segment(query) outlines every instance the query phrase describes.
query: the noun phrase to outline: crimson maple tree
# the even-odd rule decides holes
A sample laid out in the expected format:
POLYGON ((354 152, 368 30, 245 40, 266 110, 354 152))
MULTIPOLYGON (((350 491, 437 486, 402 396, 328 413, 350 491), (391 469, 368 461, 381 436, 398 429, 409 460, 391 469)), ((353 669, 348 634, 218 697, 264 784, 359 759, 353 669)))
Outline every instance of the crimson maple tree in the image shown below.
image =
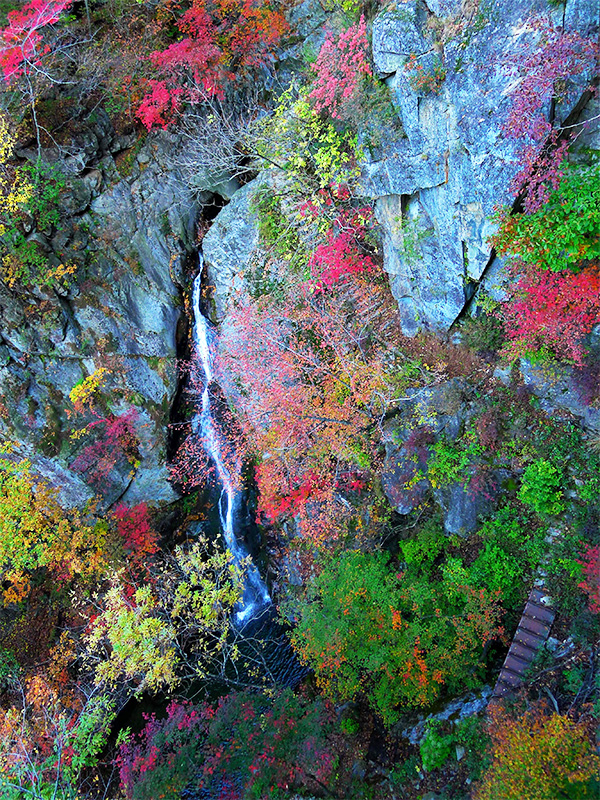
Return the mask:
POLYGON ((11 85, 15 80, 32 71, 43 69, 43 59, 52 51, 51 45, 44 41, 43 30, 49 26, 55 25, 60 19, 63 12, 71 6, 73 0, 31 0, 21 8, 9 12, 7 16, 8 25, 0 31, 0 67, 5 83, 11 85))
POLYGON ((228 85, 241 82, 251 71, 269 63, 273 57, 273 51, 288 28, 284 15, 267 0, 193 0, 192 4, 176 20, 175 25, 182 38, 164 49, 151 52, 149 59, 157 76, 149 80, 149 89, 136 114, 149 129, 155 126, 166 127, 175 117, 185 102, 198 103, 211 98, 223 99, 228 85))

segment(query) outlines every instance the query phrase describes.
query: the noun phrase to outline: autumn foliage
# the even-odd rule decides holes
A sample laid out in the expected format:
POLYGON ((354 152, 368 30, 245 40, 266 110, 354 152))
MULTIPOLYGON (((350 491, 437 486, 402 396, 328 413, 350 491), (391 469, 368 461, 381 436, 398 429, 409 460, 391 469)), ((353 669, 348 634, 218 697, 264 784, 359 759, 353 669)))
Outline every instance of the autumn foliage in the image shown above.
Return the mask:
POLYGON ((322 542, 337 535, 335 518, 342 511, 334 496, 345 476, 370 468, 373 455, 368 432, 374 416, 384 408, 392 390, 385 378, 386 359, 393 365, 394 312, 375 275, 351 275, 329 291, 301 288, 282 302, 272 295, 247 299, 231 312, 220 342, 220 381, 243 387, 242 423, 246 441, 256 453, 265 454, 255 470, 260 493, 259 511, 272 520, 292 508, 300 515, 301 527, 313 541, 322 542), (379 319, 390 339, 369 340, 369 332, 379 319))
POLYGON ((505 352, 512 357, 543 349, 581 366, 584 354, 583 340, 600 318, 600 274, 598 264, 600 245, 598 230, 600 219, 599 172, 597 166, 587 167, 565 167, 555 189, 548 191, 546 203, 533 211, 511 214, 507 212, 498 216, 500 227, 492 242, 500 254, 511 258, 508 272, 519 277, 509 288, 509 300, 501 308, 509 340, 505 352))
POLYGON ((0 31, 0 67, 5 83, 10 84, 23 75, 25 71, 34 70, 40 68, 44 57, 51 53, 51 46, 44 41, 43 29, 58 22, 63 12, 71 6, 71 0, 31 0, 22 7, 7 14, 8 25, 0 31))
POLYGON ((425 580, 397 573, 387 565, 388 558, 384 553, 365 554, 347 550, 326 566, 315 582, 315 601, 301 604, 300 618, 292 640, 301 657, 314 669, 319 684, 333 699, 350 700, 365 692, 371 704, 388 724, 397 719, 400 706, 418 707, 430 705, 439 695, 444 685, 455 689, 468 684, 483 646, 500 634, 498 598, 492 593, 464 586, 430 584, 425 580))
POLYGON ((112 513, 116 522, 117 532, 122 542, 129 563, 138 568, 147 569, 147 558, 157 552, 158 548, 157 541, 158 537, 151 524, 147 503, 142 503, 129 507, 121 503, 114 508, 112 513))
POLYGON ((264 792, 284 791, 327 781, 333 771, 333 758, 325 743, 324 726, 328 721, 324 704, 320 701, 306 702, 288 690, 270 696, 241 692, 225 695, 215 704, 192 705, 188 702, 172 702, 164 719, 149 717, 140 735, 121 746, 118 761, 122 788, 128 800, 152 800, 168 791, 174 796, 187 785, 229 800, 269 796, 264 792))
POLYGON ((346 276, 376 272, 377 266, 372 256, 365 248, 365 241, 374 224, 372 208, 367 207, 354 210, 340 212, 326 235, 328 241, 317 246, 308 262, 317 288, 326 287, 330 289, 346 276))
POLYGON ((30 462, 23 460, 16 462, 0 460, 0 573, 5 584, 4 599, 6 603, 22 601, 29 593, 33 576, 45 570, 51 572, 55 580, 68 581, 75 575, 85 577, 100 573, 107 567, 103 549, 104 531, 91 520, 87 520, 79 514, 66 512, 57 501, 57 494, 42 480, 38 479, 32 474, 30 462))
POLYGON ((288 28, 282 12, 259 0, 195 0, 176 20, 175 24, 181 38, 163 50, 154 51, 149 57, 157 76, 149 80, 149 90, 136 112, 148 129, 155 126, 166 127, 174 118, 185 102, 197 103, 210 98, 223 99, 227 85, 238 82, 253 70, 269 63, 274 49, 288 28))
MULTIPOLYGON (((97 694, 87 698, 84 692, 75 690, 53 679, 52 668, 62 660, 60 653, 55 653, 47 675, 35 675, 21 680, 14 671, 10 678, 11 696, 20 700, 0 711, 0 792, 4 798, 62 798, 91 796, 98 784, 98 776, 91 777, 89 767, 96 764, 100 753, 106 746, 114 716, 114 702, 107 695, 97 694)), ((67 662, 74 653, 68 651, 67 662)))
POLYGON ((498 706, 491 709, 489 731, 492 738, 493 762, 483 779, 476 794, 476 800, 556 800, 562 797, 594 797, 593 789, 586 787, 590 780, 596 778, 600 769, 600 757, 595 753, 585 724, 576 722, 568 716, 550 712, 544 705, 536 705, 517 720, 498 706))
POLYGON ((595 613, 600 613, 600 546, 588 546, 582 558, 578 563, 582 565, 582 575, 584 579, 579 585, 589 598, 589 606, 591 611, 595 613))
POLYGON ((101 395, 110 374, 106 368, 101 367, 74 386, 68 396, 74 408, 66 410, 68 416, 83 420, 84 424, 72 432, 71 438, 77 441, 83 439, 84 443, 70 467, 84 474, 96 487, 101 488, 113 469, 120 463, 127 462, 130 466, 135 468, 138 456, 138 438, 136 432, 138 413, 135 408, 130 408, 119 415, 102 408, 105 399, 101 395))
POLYGON ((514 290, 513 299, 502 308, 502 315, 507 324, 507 331, 510 342, 505 352, 513 357, 549 348, 557 355, 579 365, 583 363, 584 351, 581 339, 591 331, 600 318, 600 269, 592 265, 577 274, 570 272, 553 273, 546 270, 527 269, 523 271, 514 290))
POLYGON ((341 119, 345 114, 345 109, 351 100, 356 99, 363 78, 372 74, 368 56, 369 47, 367 37, 365 19, 362 15, 358 22, 337 35, 332 31, 327 31, 324 42, 312 67, 316 74, 315 86, 309 96, 314 103, 314 108, 318 111, 326 110, 333 119, 341 119))
POLYGON ((511 94, 511 106, 503 128, 506 135, 519 141, 521 146, 520 159, 523 167, 513 180, 512 187, 515 192, 523 191, 526 212, 535 211, 548 200, 549 190, 556 189, 561 176, 561 167, 569 141, 561 142, 546 113, 550 102, 560 102, 562 94, 566 92, 569 81, 593 70, 593 65, 598 62, 600 51, 597 39, 583 37, 578 33, 553 24, 548 17, 534 16, 527 23, 537 40, 535 46, 527 45, 525 49, 514 53, 505 65, 518 79, 511 94))

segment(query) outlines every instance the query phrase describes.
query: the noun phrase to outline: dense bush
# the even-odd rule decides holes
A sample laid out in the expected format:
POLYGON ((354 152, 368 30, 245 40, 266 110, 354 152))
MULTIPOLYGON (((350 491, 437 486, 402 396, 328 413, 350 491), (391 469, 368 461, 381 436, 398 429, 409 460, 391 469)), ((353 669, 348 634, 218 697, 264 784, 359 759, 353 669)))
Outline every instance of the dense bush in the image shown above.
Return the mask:
POLYGON ((519 492, 519 498, 525 503, 533 508, 535 512, 541 515, 555 515, 561 513, 566 507, 563 498, 560 475, 558 469, 548 461, 540 459, 529 465, 525 471, 521 488, 519 492))
POLYGON ((424 575, 398 573, 388 566, 388 557, 384 553, 365 554, 347 550, 325 567, 315 582, 315 599, 302 602, 299 608, 300 618, 292 640, 299 653, 315 671, 319 683, 329 695, 348 700, 364 692, 372 705, 388 724, 397 720, 400 706, 428 706, 438 697, 444 685, 452 690, 476 684, 482 650, 486 643, 498 635, 500 611, 493 593, 470 588, 462 582, 430 580, 424 575))
POLYGON ((122 744, 119 758, 121 785, 130 800, 153 800, 158 797, 177 798, 186 786, 233 800, 247 800, 278 796, 280 791, 327 782, 331 776, 333 760, 326 743, 327 715, 321 701, 306 702, 287 690, 270 697, 242 692, 226 695, 216 704, 171 703, 164 719, 150 717, 140 735, 122 744))
POLYGON ((492 738, 493 762, 483 778, 476 795, 477 800, 559 800, 563 798, 592 798, 598 787, 597 778, 600 767, 600 758, 596 753, 585 724, 576 722, 567 716, 549 712, 542 706, 534 706, 520 718, 511 717, 500 708, 493 708, 491 715, 490 733, 492 738))

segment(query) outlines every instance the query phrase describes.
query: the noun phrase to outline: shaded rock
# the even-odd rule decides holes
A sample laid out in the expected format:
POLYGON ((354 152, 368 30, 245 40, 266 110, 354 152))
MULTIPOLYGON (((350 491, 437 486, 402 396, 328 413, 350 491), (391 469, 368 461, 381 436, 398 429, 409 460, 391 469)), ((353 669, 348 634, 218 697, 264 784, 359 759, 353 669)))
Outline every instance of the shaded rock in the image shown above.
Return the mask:
POLYGON ((425 477, 427 468, 428 452, 426 448, 414 448, 411 452, 405 447, 399 448, 388 442, 386 446, 386 455, 383 467, 381 482, 383 490, 390 503, 399 514, 408 514, 417 508, 426 498, 430 490, 430 483, 425 477))
POLYGON ((487 268, 469 306, 469 312, 472 316, 476 316, 488 306, 490 300, 496 303, 503 302, 508 298, 508 289, 517 279, 509 275, 506 270, 506 265, 504 259, 495 256, 487 268))
POLYGON ((412 411, 413 421, 419 425, 426 426, 437 435, 443 434, 448 439, 452 440, 457 439, 468 410, 467 400, 469 391, 466 382, 460 378, 454 378, 443 383, 416 390, 412 402, 412 411))
MULTIPOLYGON (((72 177, 68 182, 66 189, 61 193, 59 207, 62 214, 73 215, 80 214, 88 208, 92 198, 92 189, 94 182, 89 180, 72 177)), ((96 181, 96 189, 100 183, 96 181)))
POLYGON ((522 377, 525 384, 540 401, 540 407, 549 414, 557 414, 561 412, 568 412, 580 418, 583 426, 593 431, 600 431, 600 407, 586 403, 582 395, 581 380, 578 375, 576 368, 563 364, 549 365, 534 365, 527 359, 521 359, 519 363, 522 377))
POLYGON ((382 487, 391 505, 401 514, 408 514, 423 502, 431 488, 427 475, 427 464, 430 453, 430 445, 443 436, 450 440, 457 438, 468 413, 467 395, 469 389, 463 380, 455 378, 444 383, 420 388, 409 393, 398 416, 385 424, 382 440, 386 448, 386 454, 382 476, 382 487))
POLYGON ((54 459, 47 458, 37 453, 31 445, 22 445, 13 452, 8 454, 3 454, 2 458, 15 462, 25 459, 31 461, 31 473, 57 492, 57 499, 63 508, 79 508, 94 497, 94 493, 81 477, 66 469, 54 459))
POLYGON ((293 5, 289 11, 289 19, 292 27, 302 39, 306 39, 314 32, 322 26, 326 19, 327 15, 322 3, 311 0, 302 0, 293 5))
POLYGON ((407 739, 412 744, 419 744, 424 737, 427 720, 436 719, 443 721, 449 720, 455 723, 473 715, 481 713, 487 706, 492 692, 492 687, 485 685, 477 692, 470 692, 458 698, 453 699, 446 703, 441 711, 427 715, 419 714, 410 719, 408 727, 405 723, 399 723, 396 727, 400 735, 407 739))
POLYGON ((476 490, 473 486, 466 485, 457 482, 444 487, 434 488, 434 497, 444 513, 444 528, 447 533, 464 535, 475 531, 479 526, 479 517, 488 515, 493 509, 495 504, 489 493, 476 490))

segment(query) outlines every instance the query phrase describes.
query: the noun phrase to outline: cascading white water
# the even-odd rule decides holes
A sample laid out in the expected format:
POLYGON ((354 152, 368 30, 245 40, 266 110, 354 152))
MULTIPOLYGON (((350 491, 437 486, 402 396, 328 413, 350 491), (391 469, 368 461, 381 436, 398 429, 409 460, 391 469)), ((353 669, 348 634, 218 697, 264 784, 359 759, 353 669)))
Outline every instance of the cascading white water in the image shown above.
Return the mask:
MULTIPOLYGON (((199 409, 192 422, 192 433, 201 437, 205 450, 213 462, 221 488, 219 511, 223 534, 234 563, 239 567, 244 561, 245 573, 245 586, 240 609, 236 613, 235 618, 238 623, 243 625, 256 616, 259 611, 272 603, 267 589, 257 569, 249 560, 249 555, 243 544, 238 540, 235 530, 236 511, 239 505, 241 492, 239 486, 241 482, 234 479, 224 462, 221 441, 212 417, 210 395, 210 384, 213 380, 211 353, 211 345, 214 339, 214 334, 200 308, 202 261, 200 256, 200 270, 193 283, 194 339, 196 353, 204 374, 204 386, 199 409)), ((241 472, 241 459, 237 456, 235 468, 238 477, 241 472)))

